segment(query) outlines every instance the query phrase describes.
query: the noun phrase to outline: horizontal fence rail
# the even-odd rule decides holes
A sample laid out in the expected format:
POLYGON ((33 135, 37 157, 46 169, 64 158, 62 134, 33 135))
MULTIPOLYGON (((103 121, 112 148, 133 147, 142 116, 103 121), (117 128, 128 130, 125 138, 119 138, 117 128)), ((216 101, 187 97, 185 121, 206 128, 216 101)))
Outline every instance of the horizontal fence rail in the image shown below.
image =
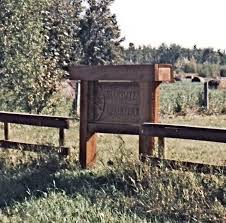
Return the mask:
POLYGON ((61 128, 68 129, 69 127, 69 122, 70 118, 64 117, 52 116, 42 115, 38 115, 22 113, 4 112, 0 112, 0 122, 11 123, 17 124, 30 125, 46 127, 61 128))
POLYGON ((69 148, 65 147, 64 144, 64 140, 65 136, 64 133, 64 129, 69 129, 69 122, 73 118, 57 116, 39 115, 30 114, 22 113, 4 112, 0 112, 0 122, 4 122, 4 140, 0 140, 0 147, 5 148, 19 149, 25 151, 30 151, 39 152, 37 151, 47 152, 53 149, 57 151, 59 155, 68 155, 69 153, 69 148), (59 130, 59 147, 47 145, 33 144, 21 142, 10 141, 9 138, 9 123, 25 125, 30 125, 34 126, 45 127, 58 128, 59 130))
POLYGON ((208 141, 226 143, 226 129, 224 128, 218 128, 198 127, 194 126, 176 125, 165 124, 149 123, 145 123, 141 125, 140 132, 142 135, 147 136, 160 137, 173 138, 188 139, 195 140, 208 141))
POLYGON ((162 159, 155 157, 150 157, 149 160, 151 165, 166 168, 172 170, 178 170, 194 172, 198 173, 211 174, 215 174, 226 175, 226 166, 219 166, 206 164, 189 162, 172 160, 166 159, 162 159))
POLYGON ((158 137, 158 154, 159 158, 153 157, 149 157, 150 162, 155 165, 164 166, 171 169, 179 169, 192 171, 205 173, 216 174, 221 174, 226 175, 226 166, 218 166, 205 164, 201 163, 185 162, 183 161, 169 160, 165 158, 165 138, 174 138, 185 139, 206 141, 226 143, 226 128, 213 128, 192 126, 178 125, 167 124, 151 123, 143 123, 140 127, 140 136, 147 136, 158 137))
POLYGON ((55 151, 56 152, 60 155, 65 156, 67 156, 69 153, 69 149, 68 147, 60 146, 60 147, 45 145, 33 144, 29 143, 17 142, 6 140, 0 140, 0 147, 9 149, 13 149, 17 148, 20 150, 25 151, 40 152, 47 153, 55 151))

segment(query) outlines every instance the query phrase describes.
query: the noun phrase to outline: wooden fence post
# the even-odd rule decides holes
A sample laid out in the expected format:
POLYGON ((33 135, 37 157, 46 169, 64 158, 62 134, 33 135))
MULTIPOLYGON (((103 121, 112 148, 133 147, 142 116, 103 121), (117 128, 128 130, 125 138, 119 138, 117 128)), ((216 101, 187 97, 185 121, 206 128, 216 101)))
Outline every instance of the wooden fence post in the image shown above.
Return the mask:
POLYGON ((165 159, 166 157, 166 153, 165 142, 165 138, 163 137, 159 137, 158 140, 158 157, 161 158, 165 159))
MULTIPOLYGON (((150 100, 152 93, 152 82, 141 82, 139 83, 140 91, 140 106, 139 104, 140 112, 140 123, 147 122, 151 122, 152 120, 152 109, 151 98, 150 100)), ((153 154, 153 150, 154 138, 152 137, 140 135, 139 138, 139 154, 142 161, 144 161, 145 160, 147 156, 152 156, 153 154)))
MULTIPOLYGON (((158 123, 160 119, 160 106, 159 102, 160 98, 160 82, 141 82, 140 85, 140 105, 141 123, 145 122, 149 122, 158 123)), ((151 136, 146 136, 140 135, 139 138, 139 154, 142 155, 141 160, 145 160, 145 156, 153 156, 155 147, 155 138, 151 136)))
POLYGON ((79 157, 80 163, 82 168, 86 168, 91 167, 96 163, 96 134, 89 131, 88 128, 88 123, 89 103, 88 91, 89 89, 89 82, 87 81, 81 81, 81 90, 80 95, 81 93, 80 100, 80 148, 79 157))
POLYGON ((9 123, 5 122, 4 123, 4 134, 5 140, 9 140, 9 123))
POLYGON ((61 128, 59 130, 59 146, 64 146, 64 130, 65 129, 61 128))
POLYGON ((208 82, 205 82, 204 85, 204 106, 208 111, 209 107, 209 95, 208 82))

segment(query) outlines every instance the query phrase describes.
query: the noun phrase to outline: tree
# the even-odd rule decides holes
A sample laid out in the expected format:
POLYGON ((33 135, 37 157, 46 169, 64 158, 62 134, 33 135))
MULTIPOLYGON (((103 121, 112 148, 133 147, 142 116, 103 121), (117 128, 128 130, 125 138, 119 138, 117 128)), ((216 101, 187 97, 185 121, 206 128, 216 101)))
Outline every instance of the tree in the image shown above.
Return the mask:
MULTIPOLYGON (((42 25, 39 14, 47 4, 47 2, 43 0, 38 2, 25 0, 19 1, 8 1, 6 0, 1 2, 0 16, 1 20, 1 45, 3 52, 3 59, 0 64, 3 68, 3 72, 1 78, 1 89, 7 94, 11 96, 9 103, 12 105, 11 109, 19 106, 21 110, 32 112, 33 108, 35 107, 36 112, 40 112, 43 103, 46 97, 41 93, 46 86, 49 86, 49 80, 46 82, 43 81, 44 78, 51 75, 49 67, 42 63, 45 61, 42 57, 42 50, 44 45, 44 41, 41 35, 42 25), (38 106, 36 105, 40 102, 38 106)), ((52 66, 55 63, 51 63, 52 66)))
POLYGON ((60 68, 67 66, 70 63, 76 63, 80 60, 81 54, 81 47, 78 36, 80 21, 80 16, 82 11, 81 0, 52 0, 47 10, 43 12, 44 35, 46 44, 46 48, 44 50, 44 54, 46 58, 53 58, 57 61, 60 68))
MULTIPOLYGON (((79 26, 80 30, 78 34, 81 46, 81 53, 80 64, 91 65, 116 64, 122 62, 122 52, 123 48, 119 44, 124 40, 120 36, 120 30, 117 24, 116 16, 110 12, 110 7, 111 3, 115 0, 85 0, 84 2, 86 3, 85 12, 84 16, 81 18, 79 26)), ((74 98, 73 105, 73 111, 77 110, 77 97, 74 98)), ((75 88, 75 95, 77 95, 78 86, 76 83, 75 88)))
POLYGON ((86 9, 84 17, 80 20, 80 29, 79 36, 81 44, 82 50, 81 64, 87 64, 85 65, 96 64, 115 64, 121 61, 122 57, 122 48, 120 44, 123 40, 120 36, 120 31, 116 20, 116 16, 110 12, 110 6, 112 2, 113 4, 113 0, 86 0, 86 9))
POLYGON ((58 90, 64 73, 61 68, 63 64, 70 60, 79 60, 74 56, 77 48, 75 34, 77 34, 78 28, 75 24, 78 24, 80 10, 79 5, 82 1, 66 1, 42 0, 38 1, 32 0, 22 0, 18 1, 8 0, 1 0, 0 3, 0 67, 2 68, 1 75, 1 89, 6 96, 7 101, 5 101, 7 105, 6 109, 11 110, 17 109, 22 111, 40 113, 45 108, 55 103, 52 99, 55 94, 58 90), (63 22, 71 23, 71 27, 64 24, 63 26, 63 22))
POLYGON ((137 62, 137 53, 138 55, 137 50, 135 47, 134 43, 129 43, 129 45, 128 49, 124 51, 125 63, 132 64, 136 64, 137 62))

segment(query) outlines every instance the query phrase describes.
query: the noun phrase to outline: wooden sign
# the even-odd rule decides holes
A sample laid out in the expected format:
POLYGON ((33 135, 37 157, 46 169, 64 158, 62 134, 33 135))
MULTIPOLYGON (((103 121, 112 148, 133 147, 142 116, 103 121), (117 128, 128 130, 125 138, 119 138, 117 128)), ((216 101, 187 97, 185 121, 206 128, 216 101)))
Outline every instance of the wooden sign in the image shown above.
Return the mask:
POLYGON ((89 112, 88 116, 89 122, 102 123, 122 123, 120 124, 129 123, 139 123, 139 87, 138 83, 134 82, 105 82, 97 82, 93 84, 93 92, 91 89, 89 92, 89 97, 88 99, 91 106, 89 108, 89 112))
MULTIPOLYGON (((94 66, 70 66, 69 71, 71 80, 81 80, 80 123, 80 162, 82 167, 86 168, 95 164, 96 156, 96 137, 95 133, 99 132, 104 133, 129 134, 139 134, 139 127, 145 122, 159 122, 159 86, 161 82, 165 81, 169 82, 173 81, 172 69, 172 65, 116 65, 94 66)), ((142 136, 139 137, 139 154, 144 157, 148 155, 152 155, 154 143, 154 137, 142 136)))

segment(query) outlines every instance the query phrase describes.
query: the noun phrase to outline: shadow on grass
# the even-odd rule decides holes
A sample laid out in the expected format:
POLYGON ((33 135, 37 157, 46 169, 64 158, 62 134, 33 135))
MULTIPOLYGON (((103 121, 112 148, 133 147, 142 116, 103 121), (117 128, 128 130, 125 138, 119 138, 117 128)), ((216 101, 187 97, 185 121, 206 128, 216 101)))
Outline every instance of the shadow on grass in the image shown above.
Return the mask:
MULTIPOLYGON (((87 199, 93 204, 95 204, 103 200, 115 210, 122 211, 122 210, 134 213, 142 219, 157 217, 161 222, 165 219, 172 219, 183 221, 190 221, 191 219, 184 209, 169 212, 165 209, 157 205, 156 211, 152 205, 148 206, 148 201, 156 200, 150 197, 150 182, 146 181, 142 182, 141 188, 139 191, 139 183, 133 170, 128 168, 122 169, 114 169, 100 173, 92 171, 84 171, 77 167, 72 170, 68 170, 66 165, 58 162, 60 160, 50 159, 42 162, 30 164, 29 166, 21 166, 8 171, 1 170, 0 175, 0 208, 3 208, 12 206, 17 202, 22 202, 26 199, 32 196, 37 198, 43 196, 44 192, 50 192, 51 190, 64 191, 68 196, 72 196, 80 195, 87 199), (130 199, 129 203, 126 199, 130 199), (125 204, 127 205, 125 209, 125 204)), ((163 187, 164 185, 164 181, 159 180, 163 187)), ((179 199, 183 202, 183 198, 177 198, 179 199)), ((203 208, 207 213, 208 209, 203 208)), ((165 172, 163 176, 168 175, 165 172)), ((174 178, 176 182, 178 177, 174 178)), ((213 191, 211 193, 213 194, 217 191, 213 191)), ((155 183, 154 187, 157 187, 155 183)), ((169 201, 169 206, 171 205, 169 201)))
MULTIPOLYGON (((48 193, 54 190, 59 191, 64 191, 67 195, 72 197, 78 195, 78 194, 82 196, 93 204, 96 204, 101 199, 109 205, 112 209, 120 211, 124 210, 123 204, 116 207, 114 206, 120 199, 120 195, 128 197, 136 196, 135 195, 133 186, 124 181, 118 174, 117 172, 110 172, 104 175, 99 175, 91 171, 85 171, 78 168, 75 170, 70 171, 57 164, 55 160, 49 160, 47 164, 44 162, 38 165, 34 163, 29 166, 21 166, 8 171, 4 173, 0 173, 0 209, 3 209, 7 207, 13 207, 17 203, 21 203, 31 197, 34 198, 38 198, 43 196, 46 191, 48 193)), ((137 207, 131 207, 130 212, 135 213, 142 218, 147 218, 146 214, 141 212, 143 212, 141 207, 139 211, 137 207)), ((127 174, 125 170, 122 174, 127 174)))
POLYGON ((39 198, 37 197, 43 196, 43 192, 48 192, 54 189, 61 191, 65 191, 67 195, 79 194, 94 201, 95 199, 96 193, 91 193, 94 191, 101 191, 104 189, 105 193, 112 194, 112 185, 117 186, 117 190, 124 191, 126 195, 131 195, 132 190, 125 190, 125 186, 127 187, 120 177, 117 177, 117 173, 111 173, 104 175, 99 175, 95 174, 91 171, 85 171, 80 169, 78 165, 75 170, 70 170, 66 169, 67 165, 63 164, 59 164, 56 159, 50 159, 47 161, 39 162, 38 164, 34 162, 28 165, 21 165, 16 168, 12 167, 11 169, 7 168, 6 169, 2 168, 0 170, 0 208, 10 207, 11 206, 18 202, 22 202, 31 196, 39 198), (65 170, 69 175, 64 173, 65 170))
MULTIPOLYGON (((53 159, 45 160, 38 163, 34 162, 28 165, 21 165, 16 168, 1 168, 0 173, 0 209, 13 207, 16 203, 21 203, 30 198, 38 198, 43 196, 45 191, 48 193, 54 190, 59 191, 64 191, 69 196, 73 197, 79 194, 92 203, 95 204, 101 199, 113 208, 120 211, 124 209, 124 207, 120 205, 116 207, 114 205, 120 200, 120 196, 131 197, 135 196, 134 189, 127 181, 124 181, 121 174, 127 175, 127 170, 120 170, 120 173, 114 170, 98 173, 94 171, 81 170, 77 164, 74 169, 70 170, 67 169, 68 166, 63 163, 59 164, 59 160, 53 159)), ((133 208, 132 206, 131 211, 137 212, 133 208)), ((128 173, 129 176, 132 173, 128 173)))
POLYGON ((20 165, 16 167, 5 167, 1 164, 0 175, 0 208, 3 208, 7 206, 12 206, 16 202, 23 202, 25 198, 29 197, 31 195, 38 196, 42 196, 42 191, 46 191, 47 188, 51 186, 54 178, 54 173, 60 169, 60 165, 55 158, 51 158, 47 161, 46 159, 35 161, 29 164, 20 165))

